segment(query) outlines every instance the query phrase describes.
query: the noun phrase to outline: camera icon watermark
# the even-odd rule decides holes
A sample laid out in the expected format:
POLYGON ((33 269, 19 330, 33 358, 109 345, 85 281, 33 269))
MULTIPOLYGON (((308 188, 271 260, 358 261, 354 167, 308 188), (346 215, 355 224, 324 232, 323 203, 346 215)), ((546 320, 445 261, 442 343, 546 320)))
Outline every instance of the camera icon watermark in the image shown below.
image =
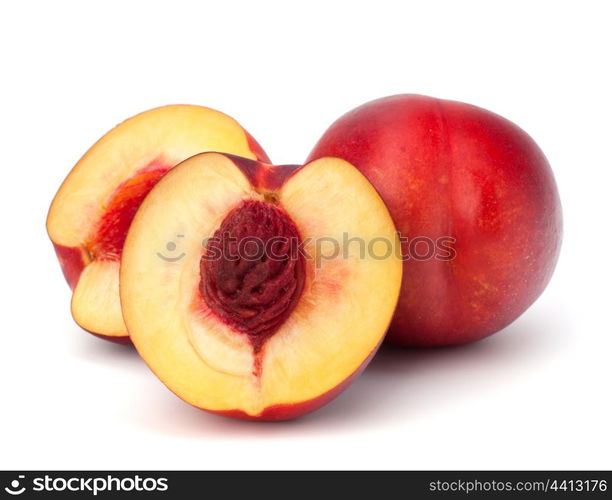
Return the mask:
MULTIPOLYGON (((177 243, 173 240, 171 240, 166 243, 165 248, 163 252, 157 252, 157 256, 161 259, 167 262, 177 262, 187 255, 183 252, 177 253, 177 243)), ((177 234, 176 237, 178 239, 184 238, 184 234, 177 234)))
POLYGON ((4 488, 7 493, 14 496, 20 495, 26 491, 26 489, 20 481, 25 479, 25 475, 19 475, 18 478, 11 481, 9 486, 4 488))

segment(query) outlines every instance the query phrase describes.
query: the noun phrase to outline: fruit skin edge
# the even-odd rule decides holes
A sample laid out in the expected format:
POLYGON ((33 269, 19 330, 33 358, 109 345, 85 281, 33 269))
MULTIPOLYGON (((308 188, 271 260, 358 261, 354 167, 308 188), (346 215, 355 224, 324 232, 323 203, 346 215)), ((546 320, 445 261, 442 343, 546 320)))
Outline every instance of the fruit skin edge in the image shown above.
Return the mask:
MULTIPOLYGON (((79 278, 87 263, 85 262, 83 252, 79 247, 68 247, 52 243, 65 278, 72 291, 75 288, 79 278)), ((99 334, 86 329, 79 325, 79 328, 94 336, 107 341, 122 345, 133 345, 129 335, 125 336, 112 336, 99 334)))
POLYGON ((248 145, 251 152, 255 155, 256 159, 255 161, 271 164, 272 163, 268 156, 261 146, 249 132, 244 129, 243 130, 246 136, 248 145))
MULTIPOLYGON (((279 404, 270 406, 264 409, 260 415, 250 415, 241 410, 211 410, 199 407, 188 403, 195 408, 213 414, 245 421, 266 422, 275 422, 292 420, 305 415, 323 407, 341 394, 365 369, 374 357, 382 343, 382 338, 378 344, 356 370, 336 386, 324 393, 312 399, 293 404, 279 404)), ((184 401, 180 396, 173 391, 171 392, 184 401)))
POLYGON ((79 247, 69 247, 53 243, 52 243, 64 276, 71 290, 73 291, 83 270, 87 264, 84 259, 83 252, 79 247))
POLYGON ((104 340, 112 342, 116 344, 129 346, 133 346, 133 342, 129 336, 109 336, 96 333, 93 332, 84 328, 80 327, 80 328, 94 336, 104 340))

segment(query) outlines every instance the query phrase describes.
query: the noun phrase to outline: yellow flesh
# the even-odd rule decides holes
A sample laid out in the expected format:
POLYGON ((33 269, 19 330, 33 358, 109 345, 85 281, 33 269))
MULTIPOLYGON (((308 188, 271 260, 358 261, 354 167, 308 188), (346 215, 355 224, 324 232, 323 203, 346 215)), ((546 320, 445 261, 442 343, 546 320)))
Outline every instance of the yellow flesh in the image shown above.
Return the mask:
POLYGON ((74 319, 82 328, 95 333, 102 331, 111 332, 118 332, 125 331, 119 299, 119 261, 93 261, 84 269, 74 290, 71 303, 71 309, 74 319))
MULTIPOLYGON (((220 112, 199 106, 177 105, 157 108, 132 117, 111 130, 94 145, 75 166, 60 188, 51 206, 47 220, 47 230, 52 241, 56 244, 68 247, 83 247, 105 211, 105 205, 117 186, 154 161, 158 161, 168 166, 172 166, 189 157, 204 151, 223 151, 254 159, 245 132, 236 121, 220 112)), ((107 336, 126 336, 127 332, 121 315, 118 290, 118 262, 115 266, 103 265, 94 270, 82 274, 72 301, 72 310, 75 321, 85 329, 107 336)))
MULTIPOLYGON (((326 260, 318 270, 314 260, 306 261, 307 272, 304 291, 291 316, 264 345, 261 378, 253 375, 253 352, 247 337, 222 323, 211 313, 194 309, 200 279, 199 262, 202 251, 202 239, 213 234, 229 211, 244 199, 262 199, 231 160, 219 154, 203 154, 188 160, 165 176, 150 193, 135 218, 127 238, 121 266, 121 297, 124 316, 137 349, 150 367, 171 390, 195 406, 212 410, 239 409, 255 416, 271 405, 299 403, 317 397, 338 385, 359 367, 380 342, 395 307, 401 279, 401 261, 395 257, 382 260, 367 258, 359 260, 354 250, 347 259, 326 260), (183 234, 177 250, 187 255, 177 262, 166 262, 156 254, 179 234, 183 234)), ((278 193, 279 201, 296 224, 303 239, 330 236, 341 242, 343 232, 364 238, 384 237, 397 244, 394 226, 386 208, 374 189, 354 167, 339 159, 321 159, 304 167, 288 181, 278 193)), ((307 248, 314 257, 313 244, 307 248)))

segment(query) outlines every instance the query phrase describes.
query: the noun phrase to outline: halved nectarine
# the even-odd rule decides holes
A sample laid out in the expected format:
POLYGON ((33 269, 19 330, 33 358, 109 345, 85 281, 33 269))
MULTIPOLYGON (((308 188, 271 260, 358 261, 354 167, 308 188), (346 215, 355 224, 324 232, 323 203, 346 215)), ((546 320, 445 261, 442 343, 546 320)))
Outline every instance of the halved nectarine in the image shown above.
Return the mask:
POLYGON ((128 334, 123 321, 119 301, 119 262, 127 230, 138 207, 153 185, 173 166, 191 156, 204 151, 224 151, 255 159, 267 160, 267 156, 253 139, 235 120, 224 114, 205 107, 185 105, 174 105, 153 109, 128 119, 103 136, 79 161, 66 178, 55 197, 48 214, 47 228, 66 278, 73 291, 71 308, 74 319, 83 329, 112 340, 129 343, 128 334))
POLYGON ((241 418, 271 420, 287 419, 312 411, 332 399, 363 369, 382 341, 395 307, 401 282, 402 262, 395 250, 399 243, 390 214, 374 188, 358 170, 342 159, 324 158, 302 166, 274 166, 229 155, 204 152, 185 161, 164 176, 143 201, 128 232, 121 263, 121 302, 125 320, 137 350, 156 375, 178 396, 200 409, 241 418))

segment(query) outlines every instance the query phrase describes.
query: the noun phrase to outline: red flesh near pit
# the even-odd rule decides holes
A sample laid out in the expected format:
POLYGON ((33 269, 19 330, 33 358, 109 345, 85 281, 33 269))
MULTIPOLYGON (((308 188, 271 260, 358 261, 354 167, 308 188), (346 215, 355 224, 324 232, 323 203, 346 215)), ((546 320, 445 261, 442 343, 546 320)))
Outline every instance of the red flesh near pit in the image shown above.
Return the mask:
POLYGON ((117 187, 106 203, 105 211, 98 224, 94 235, 87 244, 88 251, 94 260, 119 260, 127 234, 128 230, 137 211, 144 199, 157 182, 171 167, 162 164, 158 161, 154 161, 117 187))

